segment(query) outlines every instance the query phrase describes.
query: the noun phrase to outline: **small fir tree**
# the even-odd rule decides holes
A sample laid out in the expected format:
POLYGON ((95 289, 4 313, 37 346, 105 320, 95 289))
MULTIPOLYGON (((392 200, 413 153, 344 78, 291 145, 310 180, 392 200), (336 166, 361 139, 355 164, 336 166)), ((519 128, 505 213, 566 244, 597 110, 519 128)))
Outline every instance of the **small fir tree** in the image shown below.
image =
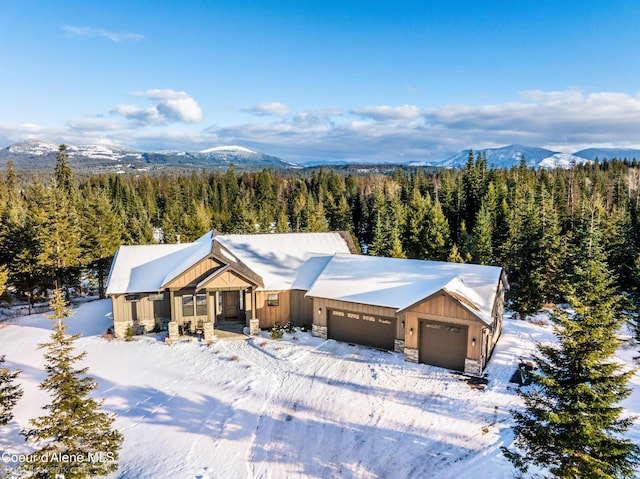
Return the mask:
POLYGON ((15 384, 15 380, 21 371, 17 370, 12 372, 9 368, 4 367, 3 364, 5 361, 5 355, 0 356, 0 426, 5 426, 13 419, 13 408, 23 394, 23 390, 19 384, 15 384))
POLYGON ((525 408, 523 412, 514 411, 515 444, 520 450, 502 449, 506 456, 520 471, 525 472, 531 464, 547 468, 555 477, 572 478, 603 478, 632 477, 639 462, 639 447, 622 436, 632 423, 632 419, 621 417, 623 408, 616 405, 631 393, 628 382, 634 371, 623 372, 620 365, 613 359, 618 343, 616 332, 625 319, 620 313, 620 296, 616 293, 600 240, 600 233, 593 219, 588 229, 582 232, 579 246, 583 252, 581 262, 576 264, 574 280, 569 288, 568 299, 575 312, 570 314, 559 311, 553 317, 558 344, 540 346, 536 361, 540 370, 531 373, 533 388, 519 393, 524 399, 525 408))
POLYGON ((116 416, 101 411, 104 400, 96 400, 88 396, 97 386, 95 379, 86 375, 88 368, 74 369, 74 364, 84 358, 87 353, 74 354, 74 342, 80 335, 68 336, 63 318, 68 317, 69 313, 61 291, 56 288, 50 303, 54 313, 48 317, 56 321, 51 338, 51 342, 43 344, 47 349, 45 356, 47 377, 39 386, 52 395, 52 402, 43 407, 49 414, 30 420, 31 428, 22 432, 26 439, 31 441, 39 448, 34 452, 39 460, 23 464, 23 469, 35 477, 61 477, 78 479, 108 474, 118 469, 118 454, 123 438, 120 432, 111 428, 116 416))

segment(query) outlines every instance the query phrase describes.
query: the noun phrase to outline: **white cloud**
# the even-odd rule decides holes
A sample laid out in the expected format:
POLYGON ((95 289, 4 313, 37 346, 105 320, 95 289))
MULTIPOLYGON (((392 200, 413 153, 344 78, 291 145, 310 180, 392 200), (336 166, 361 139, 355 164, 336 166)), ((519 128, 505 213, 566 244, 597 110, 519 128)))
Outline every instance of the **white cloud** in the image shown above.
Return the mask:
POLYGON ((590 146, 638 147, 640 143, 640 96, 617 92, 601 92, 587 93, 575 90, 560 92, 524 92, 514 102, 492 105, 449 105, 427 108, 415 106, 365 106, 345 111, 335 107, 267 116, 258 113, 252 122, 211 126, 202 131, 192 125, 203 117, 199 105, 187 93, 170 90, 149 90, 131 94, 135 98, 152 102, 152 106, 138 105, 120 105, 112 111, 118 116, 110 118, 87 118, 68 122, 65 128, 47 128, 42 126, 0 125, 0 140, 8 144, 26 138, 38 138, 58 143, 87 144, 102 140, 146 150, 174 149, 195 150, 226 144, 239 144, 294 161, 306 161, 316 159, 354 159, 365 161, 441 160, 466 148, 480 149, 517 143, 571 152, 590 146))
POLYGON ((256 105, 249 107, 244 108, 244 112, 245 111, 251 112, 259 116, 285 116, 289 114, 290 110, 288 106, 280 102, 271 102, 269 103, 260 103, 256 105))
POLYGON ((158 101, 156 106, 145 108, 141 108, 134 105, 119 105, 114 108, 113 113, 143 125, 159 125, 176 122, 189 123, 195 123, 202 120, 202 112, 197 102, 190 96, 184 92, 167 89, 153 89, 142 92, 133 92, 131 96, 158 101))
POLYGON ((145 38, 142 34, 119 32, 121 33, 107 31, 107 30, 88 27, 79 27, 66 25, 62 27, 69 35, 80 37, 101 37, 106 38, 114 42, 119 43, 127 41, 139 41, 145 38))
POLYGON ((364 117, 372 118, 372 119, 380 121, 395 120, 402 120, 411 119, 419 117, 422 113, 418 107, 411 105, 406 105, 394 107, 383 105, 381 106, 367 106, 360 108, 353 109, 351 113, 364 117))

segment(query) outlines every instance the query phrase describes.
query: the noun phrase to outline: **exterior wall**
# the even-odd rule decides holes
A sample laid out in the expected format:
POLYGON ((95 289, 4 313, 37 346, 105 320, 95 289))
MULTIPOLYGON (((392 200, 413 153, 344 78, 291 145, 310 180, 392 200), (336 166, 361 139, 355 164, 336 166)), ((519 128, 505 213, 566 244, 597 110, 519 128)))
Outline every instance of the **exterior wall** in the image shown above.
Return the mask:
POLYGON ((467 355, 466 359, 477 362, 483 365, 486 361, 483 351, 484 331, 486 327, 475 317, 445 293, 438 293, 411 307, 400 315, 405 322, 405 349, 418 350, 420 342, 420 320, 430 320, 468 326, 467 349, 467 355))
POLYGON ((136 334, 141 334, 153 330, 156 326, 156 321, 158 321, 161 327, 165 328, 170 319, 170 312, 169 293, 162 293, 163 300, 153 300, 149 298, 158 298, 158 293, 137 293, 117 295, 112 296, 112 307, 114 322, 114 333, 115 337, 124 337, 127 329, 128 325, 132 325, 136 334), (139 301, 127 301, 126 298, 134 294, 139 297, 139 301))
POLYGON ((295 325, 299 326, 306 325, 311 325, 313 321, 313 299, 309 297, 305 297, 306 291, 302 290, 293 290, 290 292, 291 312, 291 319, 295 325))
MULTIPOLYGON (((397 317, 396 309, 392 308, 375 306, 365 304, 340 301, 321 298, 313 298, 313 325, 316 329, 319 327, 327 328, 328 309, 336 309, 371 315, 380 316, 391 318, 397 317)), ((400 320, 396 322, 396 339, 404 339, 405 335, 405 329, 402 325, 400 320)))
POLYGON ((276 291, 257 291, 255 295, 255 317, 260 321, 260 328, 264 329, 273 327, 277 321, 281 326, 291 320, 291 290, 278 290, 276 291), (279 306, 268 306, 267 299, 269 294, 278 294, 279 306))

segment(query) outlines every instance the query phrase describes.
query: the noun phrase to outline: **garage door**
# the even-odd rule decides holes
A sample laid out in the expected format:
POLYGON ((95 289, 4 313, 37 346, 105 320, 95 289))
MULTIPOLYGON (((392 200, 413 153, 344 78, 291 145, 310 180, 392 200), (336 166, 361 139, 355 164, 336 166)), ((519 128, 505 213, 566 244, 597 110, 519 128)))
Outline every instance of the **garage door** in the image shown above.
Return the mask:
POLYGON ((468 333, 468 327, 459 325, 429 321, 420 321, 420 339, 419 362, 450 369, 464 371, 468 333))
POLYGON ((388 318, 357 313, 340 310, 329 310, 328 333, 329 338, 341 341, 363 345, 386 350, 394 350, 395 329, 395 318, 388 318))

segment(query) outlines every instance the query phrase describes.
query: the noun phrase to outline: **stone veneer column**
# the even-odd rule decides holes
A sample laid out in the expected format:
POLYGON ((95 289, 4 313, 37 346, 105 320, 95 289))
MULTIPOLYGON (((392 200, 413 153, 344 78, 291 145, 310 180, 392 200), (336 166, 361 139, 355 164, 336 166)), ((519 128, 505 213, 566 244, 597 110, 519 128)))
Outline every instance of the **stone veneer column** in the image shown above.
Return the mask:
POLYGON ((250 335, 255 336, 259 335, 260 331, 259 323, 259 319, 250 319, 249 321, 250 335))
POLYGON ((419 350, 416 348, 411 348, 405 347, 404 350, 404 357, 405 361, 414 363, 418 363, 419 361, 419 350))
POLYGON ((404 353, 405 345, 405 341, 400 339, 395 339, 394 342, 394 352, 400 353, 404 353))
POLYGON ((466 358, 465 360, 464 373, 473 375, 478 376, 482 376, 482 368, 481 361, 466 358))
POLYGON ((327 335, 328 329, 327 331, 327 326, 322 326, 314 324, 312 326, 312 335, 316 337, 319 337, 323 339, 327 339, 327 335))
POLYGON ((206 342, 211 343, 215 338, 214 327, 214 323, 212 322, 204 322, 203 325, 203 340, 206 342))
POLYGON ((170 343, 179 339, 179 332, 178 323, 176 322, 169 322, 168 325, 168 335, 165 341, 168 343, 170 343))

